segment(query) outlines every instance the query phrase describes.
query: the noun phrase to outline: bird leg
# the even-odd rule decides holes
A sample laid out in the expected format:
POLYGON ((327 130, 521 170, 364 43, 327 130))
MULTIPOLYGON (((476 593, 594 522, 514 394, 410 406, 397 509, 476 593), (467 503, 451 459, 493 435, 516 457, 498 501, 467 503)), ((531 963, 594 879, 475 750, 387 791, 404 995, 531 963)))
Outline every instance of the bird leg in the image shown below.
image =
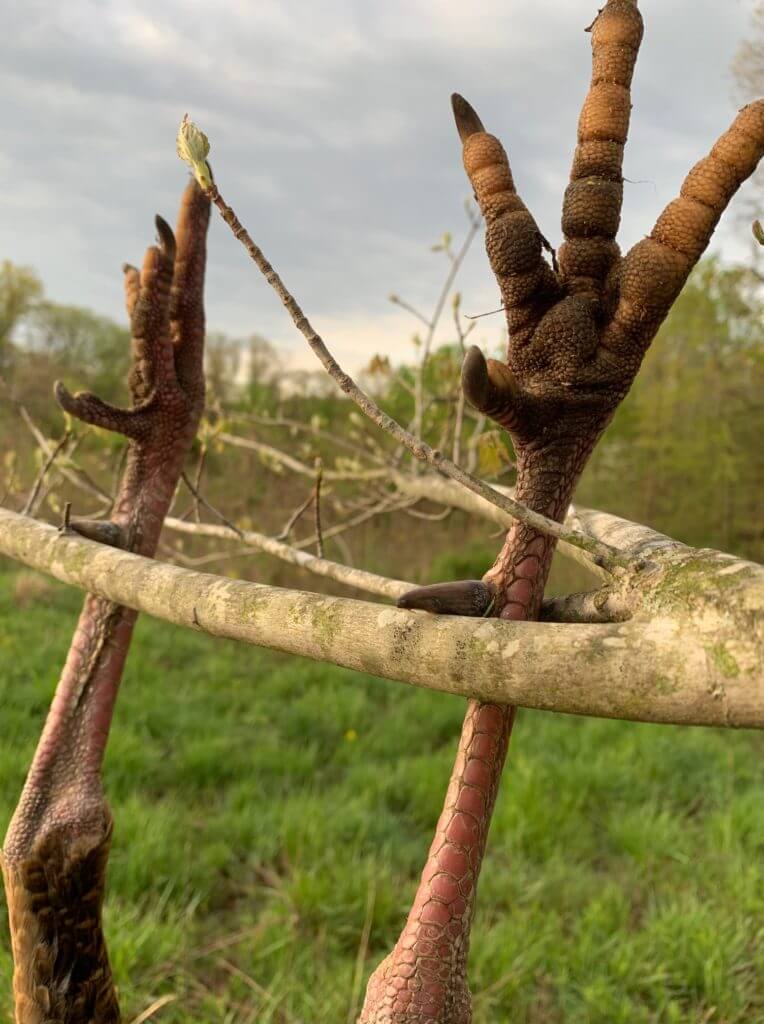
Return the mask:
MULTIPOLYGON (((461 381, 466 400, 509 432, 517 457, 516 499, 539 513, 562 521, 587 458, 630 386, 646 350, 706 245, 725 206, 764 154, 764 99, 749 105, 687 177, 678 198, 661 215, 652 233, 622 258, 615 243, 622 198, 621 164, 629 120, 631 79, 642 34, 642 21, 635 0, 608 0, 592 26, 592 84, 579 121, 578 144, 563 208, 564 243, 557 271, 543 257, 544 242, 532 216, 518 196, 505 150, 465 100, 455 95, 453 105, 466 169, 486 223, 486 249, 506 308, 509 339, 506 361, 488 360, 474 347, 466 354, 461 381)), ((514 719, 514 708, 470 701, 445 802, 409 916, 395 948, 371 975, 359 1024, 469 1024, 472 1018, 466 966, 476 887, 497 790, 514 719)), ((537 618, 556 541, 516 522, 481 587, 475 581, 425 588, 404 596, 405 606, 457 614, 491 614, 515 621, 537 618)))
MULTIPOLYGON (((18 1024, 118 1022, 120 1015, 101 925, 101 909, 112 822, 102 788, 101 769, 116 699, 137 612, 88 594, 18 805, 6 835, 2 856, 13 948, 15 1010, 18 1024)), ((88 423, 124 434, 130 441, 126 466, 110 521, 94 525, 71 520, 70 527, 94 539, 113 543, 150 558, 155 552, 163 522, 203 411, 203 287, 209 202, 194 182, 183 193, 176 237, 163 219, 157 218, 159 245, 148 248, 141 271, 125 266, 125 290, 132 331, 133 364, 128 383, 133 405, 128 409, 115 408, 90 393, 70 394, 60 382, 55 389, 56 399, 67 412, 88 423)))
MULTIPOLYGON (((466 1024, 471 1020, 470 995, 467 980, 467 955, 478 879, 493 809, 515 717, 515 708, 469 701, 449 786, 412 908, 396 946, 370 978, 361 1024, 466 1024)), ((428 586, 405 595, 398 604, 458 614, 486 614, 485 593, 493 595, 493 613, 515 621, 538 617, 555 540, 517 522, 510 530, 501 557, 485 579, 483 591, 471 580, 462 597, 461 584, 428 586)), ((577 477, 576 463, 561 451, 556 459, 519 459, 516 498, 533 509, 562 521, 577 477)))

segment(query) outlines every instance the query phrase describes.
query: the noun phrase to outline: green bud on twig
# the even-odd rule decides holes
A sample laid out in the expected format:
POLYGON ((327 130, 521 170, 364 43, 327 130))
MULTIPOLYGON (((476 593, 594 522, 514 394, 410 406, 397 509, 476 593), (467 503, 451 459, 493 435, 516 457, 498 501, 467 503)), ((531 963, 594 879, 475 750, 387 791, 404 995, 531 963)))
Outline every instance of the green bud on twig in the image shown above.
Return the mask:
POLYGON ((756 239, 760 245, 764 246, 764 228, 759 220, 754 220, 752 227, 753 234, 756 239))
POLYGON ((191 122, 186 114, 181 122, 177 136, 177 152, 179 157, 190 166, 200 187, 205 190, 210 188, 213 183, 212 173, 206 160, 210 150, 210 145, 207 136, 191 122))

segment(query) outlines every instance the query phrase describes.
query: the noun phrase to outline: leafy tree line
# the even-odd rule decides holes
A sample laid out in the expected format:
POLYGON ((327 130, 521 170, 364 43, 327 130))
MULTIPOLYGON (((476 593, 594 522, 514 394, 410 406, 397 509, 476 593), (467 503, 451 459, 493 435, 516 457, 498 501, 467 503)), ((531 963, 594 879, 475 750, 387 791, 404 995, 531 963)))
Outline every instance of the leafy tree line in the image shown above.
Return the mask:
MULTIPOLYGON (((764 297, 757 272, 710 258, 698 266, 668 318, 632 390, 594 456, 579 488, 579 501, 646 523, 694 545, 712 544, 760 560, 764 555, 761 496, 764 491, 764 451, 762 447, 764 372, 764 297)), ((122 401, 129 356, 129 334, 125 327, 88 309, 50 302, 35 271, 6 261, 0 264, 0 364, 7 389, 30 410, 50 437, 61 434, 61 419, 50 397, 51 382, 60 376, 114 400, 122 401)), ((290 418, 336 434, 361 447, 366 441, 358 415, 321 374, 287 372, 275 349, 258 334, 243 341, 212 331, 208 345, 208 433, 210 438, 237 418, 251 415, 290 418)), ((289 504, 293 497, 286 482, 269 472, 264 485, 236 500, 242 469, 242 456, 211 442, 207 461, 208 483, 219 506, 246 514, 241 502, 289 504)), ((462 353, 457 340, 434 350, 426 366, 426 390, 432 397, 424 412, 426 429, 435 437, 453 422, 462 353)), ((414 364, 393 367, 382 353, 369 361, 364 379, 391 414, 404 423, 413 415, 414 364)), ((475 458, 478 472, 512 483, 512 452, 497 431, 487 430, 480 438, 475 458)), ((7 478, 10 453, 32 445, 20 431, 14 410, 2 403, 3 443, 7 478)), ((319 452, 310 435, 292 438, 295 452, 306 459, 319 452)), ((469 418, 464 425, 464 451, 475 424, 469 418)), ((91 457, 99 457, 99 445, 92 445, 91 457)))

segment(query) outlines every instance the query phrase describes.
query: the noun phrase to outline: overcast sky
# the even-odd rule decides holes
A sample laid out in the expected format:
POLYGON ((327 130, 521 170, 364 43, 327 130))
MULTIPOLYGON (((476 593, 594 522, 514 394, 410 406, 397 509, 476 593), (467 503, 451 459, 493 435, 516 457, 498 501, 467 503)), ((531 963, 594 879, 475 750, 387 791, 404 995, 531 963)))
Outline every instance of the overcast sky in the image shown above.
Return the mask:
MULTIPOLYGON (((377 352, 407 357, 415 322, 386 299, 392 291, 429 311, 446 267, 429 248, 446 229, 458 240, 466 228, 462 205, 469 193, 448 101, 451 91, 463 92, 508 150, 519 190, 552 244, 559 244, 559 209, 574 144, 577 114, 588 84, 590 53, 585 27, 596 13, 597 0, 385 0, 333 0, 317 4, 308 0, 67 0, 1 0, 0 66, 3 124, 0 152, 0 257, 35 267, 55 301, 76 304, 122 319, 121 262, 138 262, 153 237, 153 214, 160 211, 172 221, 186 172, 175 156, 174 136, 186 110, 213 141, 211 159, 219 185, 340 359, 355 369, 377 352)), ((641 0, 646 30, 633 91, 634 109, 624 171, 627 179, 620 243, 624 249, 650 230, 660 208, 676 194, 684 174, 729 124, 736 108, 728 65, 749 24, 750 0, 641 0)), ((271 339, 295 364, 313 368, 312 356, 225 226, 215 217, 211 230, 207 301, 209 327, 242 337, 257 332, 271 339)), ((499 303, 480 241, 468 260, 460 282, 465 312, 481 312, 499 303)), ((740 227, 727 215, 713 245, 730 259, 746 253, 740 227)), ((493 344, 501 328, 501 316, 482 321, 476 339, 493 344)))

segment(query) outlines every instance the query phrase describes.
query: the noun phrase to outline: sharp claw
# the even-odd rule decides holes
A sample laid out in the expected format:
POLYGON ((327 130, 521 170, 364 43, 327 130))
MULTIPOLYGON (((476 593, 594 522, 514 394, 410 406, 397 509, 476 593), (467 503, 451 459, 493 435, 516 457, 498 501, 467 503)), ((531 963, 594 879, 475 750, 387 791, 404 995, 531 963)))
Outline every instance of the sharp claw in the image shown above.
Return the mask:
POLYGON ((465 397, 473 408, 481 412, 487 409, 489 402, 489 394, 491 386, 488 375, 487 362, 480 348, 473 345, 468 349, 463 362, 461 376, 462 387, 465 397))
POLYGON ((472 106, 458 93, 453 93, 451 99, 456 125, 462 144, 473 134, 485 132, 484 126, 472 106))
POLYGON ((423 610, 436 614, 445 614, 478 617, 485 615, 493 602, 494 594, 484 582, 479 580, 468 580, 443 583, 413 589, 400 597, 397 601, 398 608, 423 610))
POLYGON ((158 213, 155 217, 155 225, 157 230, 159 243, 163 252, 170 260, 174 262, 176 250, 176 246, 174 234, 170 226, 158 213))
POLYGON ((74 398, 62 381, 58 380, 54 382, 53 392, 56 402, 66 411, 72 413, 75 402, 74 398))
POLYGON ((86 538, 105 545, 122 549, 127 547, 125 530, 114 522, 106 520, 70 519, 69 526, 71 530, 86 538))

